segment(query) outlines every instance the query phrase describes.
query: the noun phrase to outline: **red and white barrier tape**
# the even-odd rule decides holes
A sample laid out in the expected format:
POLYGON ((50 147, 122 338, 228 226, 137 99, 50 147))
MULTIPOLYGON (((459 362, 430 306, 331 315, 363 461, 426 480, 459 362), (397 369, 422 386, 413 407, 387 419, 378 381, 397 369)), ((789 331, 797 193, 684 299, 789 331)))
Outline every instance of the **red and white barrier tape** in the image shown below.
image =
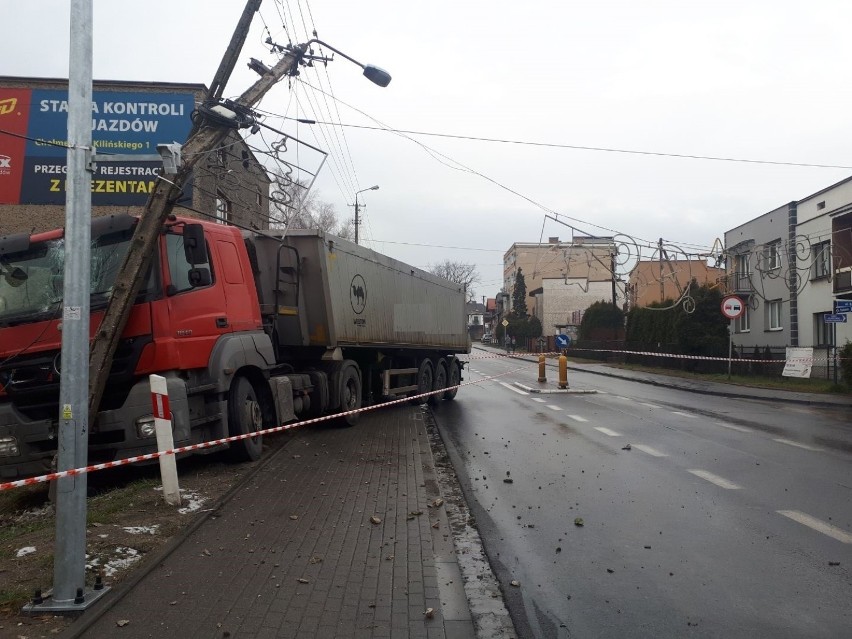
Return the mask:
MULTIPOLYGON (((835 359, 826 356, 810 357, 794 357, 787 359, 760 359, 733 357, 721 357, 677 354, 654 352, 619 350, 571 348, 570 352, 591 352, 610 353, 626 355, 634 355, 682 359, 687 359, 709 361, 717 361, 739 363, 782 364, 789 362, 803 363, 810 362, 821 362, 835 359)), ((844 359, 838 357, 837 360, 844 359)))
POLYGON ((114 461, 87 466, 4 483, 0 483, 0 491, 43 483, 59 479, 127 465, 143 461, 155 460, 162 456, 178 454, 212 447, 254 437, 282 432, 309 425, 407 402, 417 399, 444 393, 448 390, 481 383, 519 371, 527 366, 524 366, 478 380, 465 382, 458 385, 356 409, 283 425, 251 433, 228 437, 151 453, 114 461))
MULTIPOLYGON (((788 362, 800 363, 833 361, 834 358, 822 355, 814 357, 797 357, 786 359, 761 359, 734 357, 718 357, 655 352, 621 350, 609 349, 588 349, 572 347, 565 352, 569 357, 574 353, 586 352, 595 353, 609 353, 614 354, 650 356, 664 358, 687 359, 711 361, 717 361, 737 363, 782 364, 788 362)), ((518 355, 537 356, 543 354, 547 357, 560 356, 561 351, 540 353, 531 352, 513 353, 500 353, 482 356, 472 355, 468 357, 470 361, 477 360, 496 359, 518 355)), ((843 361, 848 358, 836 357, 837 361, 843 361)))

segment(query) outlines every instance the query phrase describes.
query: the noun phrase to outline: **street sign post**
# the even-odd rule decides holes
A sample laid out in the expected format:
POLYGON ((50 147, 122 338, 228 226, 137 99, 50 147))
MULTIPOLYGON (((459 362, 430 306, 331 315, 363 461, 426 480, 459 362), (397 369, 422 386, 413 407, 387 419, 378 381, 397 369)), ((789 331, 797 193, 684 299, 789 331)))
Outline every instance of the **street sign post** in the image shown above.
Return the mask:
POLYGON ((729 346, 728 369, 728 380, 731 376, 732 344, 733 338, 733 321, 741 316, 745 311, 745 306, 741 298, 734 295, 730 295, 723 298, 721 304, 721 309, 723 316, 730 320, 729 333, 729 346))
POLYGON ((743 302, 739 297, 732 295, 724 297, 721 304, 721 309, 723 314, 726 318, 731 320, 739 318, 745 312, 745 306, 743 302))
POLYGON ((564 334, 560 334, 555 337, 556 345, 558 349, 568 348, 570 346, 571 340, 569 336, 564 334))
POLYGON ((848 317, 846 313, 838 313, 834 314, 827 314, 823 316, 825 323, 847 323, 847 317, 848 317))
POLYGON ((852 313, 852 300, 834 300, 834 314, 848 313, 852 313))

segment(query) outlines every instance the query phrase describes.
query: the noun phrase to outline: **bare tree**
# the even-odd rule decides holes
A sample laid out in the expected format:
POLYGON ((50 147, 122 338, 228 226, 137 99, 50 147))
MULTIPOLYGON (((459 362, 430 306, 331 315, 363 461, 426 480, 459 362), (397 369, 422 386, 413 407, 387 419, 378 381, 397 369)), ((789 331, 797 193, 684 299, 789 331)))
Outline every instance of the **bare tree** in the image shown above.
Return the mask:
POLYGON ((293 180, 286 174, 276 174, 273 178, 270 200, 271 204, 270 225, 274 228, 303 228, 318 229, 345 239, 351 239, 354 235, 354 219, 341 220, 332 204, 320 200, 316 192, 307 190, 307 184, 297 180, 293 180))
POLYGON ((469 299, 474 299, 474 291, 473 286, 480 282, 480 276, 474 264, 470 264, 454 261, 448 259, 436 264, 431 264, 427 266, 427 270, 433 274, 451 281, 465 286, 469 299))

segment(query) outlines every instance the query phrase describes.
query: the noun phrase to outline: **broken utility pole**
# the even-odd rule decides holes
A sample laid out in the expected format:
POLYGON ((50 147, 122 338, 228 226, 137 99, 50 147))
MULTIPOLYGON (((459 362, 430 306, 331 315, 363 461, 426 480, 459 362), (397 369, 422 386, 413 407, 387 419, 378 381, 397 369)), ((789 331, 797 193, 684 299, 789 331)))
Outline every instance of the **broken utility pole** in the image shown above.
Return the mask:
MULTIPOLYGON (((240 115, 254 105, 284 76, 293 75, 308 45, 297 45, 284 50, 282 58, 270 69, 265 70, 259 79, 226 109, 219 112, 223 117, 200 121, 184 144, 181 151, 182 162, 175 173, 164 173, 160 175, 138 223, 129 249, 115 283, 107 309, 93 340, 90 362, 89 415, 96 415, 108 376, 112 359, 141 285, 141 276, 149 266, 156 242, 160 232, 196 162, 223 142, 231 130, 245 124, 239 122, 240 115), (228 118, 228 113, 233 114, 232 125, 223 124, 223 120, 228 118)), ((234 65, 227 60, 236 56, 248 32, 248 21, 242 19, 237 29, 209 94, 214 95, 223 88, 234 65)), ((257 1, 249 0, 245 12, 251 13, 257 1)))

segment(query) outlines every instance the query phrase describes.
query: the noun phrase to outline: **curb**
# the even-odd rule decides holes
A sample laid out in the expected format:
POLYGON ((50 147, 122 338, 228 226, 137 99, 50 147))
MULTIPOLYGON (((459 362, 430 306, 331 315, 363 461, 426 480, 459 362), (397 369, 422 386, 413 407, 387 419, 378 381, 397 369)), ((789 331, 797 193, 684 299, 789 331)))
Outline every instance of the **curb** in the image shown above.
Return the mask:
POLYGON ((466 496, 456 473, 453 459, 438 426, 431 408, 425 413, 427 434, 433 455, 433 461, 441 492, 445 499, 444 509, 452 532, 452 541, 464 584, 464 588, 477 639, 509 639, 520 636, 516 630, 505 604, 502 588, 493 570, 471 513, 467 505, 466 496))
POLYGON ((568 388, 564 389, 548 389, 534 388, 526 385, 520 382, 514 382, 514 385, 530 393, 541 394, 595 394, 599 392, 594 389, 572 389, 568 388))

